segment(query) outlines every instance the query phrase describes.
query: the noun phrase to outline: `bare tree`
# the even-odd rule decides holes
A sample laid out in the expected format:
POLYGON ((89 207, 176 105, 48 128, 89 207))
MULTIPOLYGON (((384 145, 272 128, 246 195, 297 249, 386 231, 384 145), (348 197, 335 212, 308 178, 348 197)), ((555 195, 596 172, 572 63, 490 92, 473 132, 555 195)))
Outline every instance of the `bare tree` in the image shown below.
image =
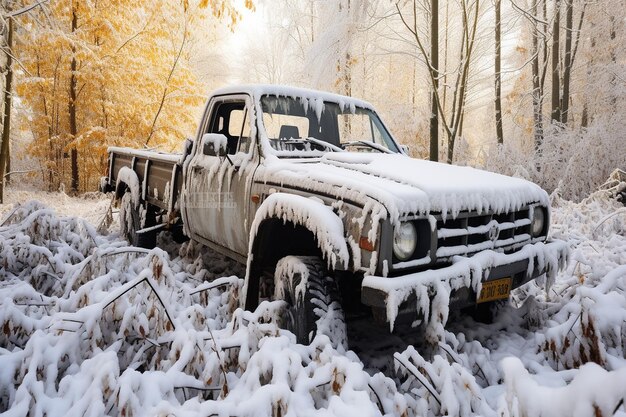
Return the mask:
POLYGON ((561 106, 562 112, 561 122, 567 125, 569 118, 570 91, 571 79, 571 74, 579 43, 587 5, 584 1, 579 18, 577 28, 573 28, 573 19, 574 13, 573 0, 566 0, 566 5, 567 9, 566 16, 566 29, 565 54, 563 68, 563 82, 561 106))
MULTIPOLYGON (((72 143, 71 148, 71 189, 72 193, 77 193, 79 185, 78 158, 78 152, 76 146, 77 132, 78 134, 76 111, 77 89, 77 81, 76 74, 77 70, 76 49, 74 45, 72 45, 72 57, 70 65, 69 98, 68 108, 69 124, 69 131, 72 143)), ((78 19, 76 7, 76 4, 72 4, 71 23, 71 34, 74 34, 78 28, 78 19)))
POLYGON ((13 58, 12 54, 13 38, 13 17, 7 16, 7 25, 5 38, 6 56, 6 70, 4 96, 4 110, 3 121, 2 142, 0 146, 0 174, 3 178, 0 178, 0 203, 4 203, 4 191, 5 175, 9 153, 9 145, 11 125, 12 91, 13 76, 12 63, 13 58))
MULTIPOLYGON (((432 0, 431 5, 431 52, 430 69, 432 84, 430 126, 430 161, 438 161, 439 152, 438 147, 439 136, 438 103, 439 77, 439 38, 438 34, 439 30, 438 14, 438 0, 432 0)), ((417 30, 414 32, 417 34, 417 30)))
MULTIPOLYGON (((449 110, 444 108, 439 89, 439 68, 432 68, 433 56, 426 51, 422 36, 418 28, 418 10, 419 4, 418 0, 413 0, 411 4, 412 8, 410 12, 401 7, 400 2, 396 2, 396 12, 405 28, 410 34, 418 50, 418 54, 429 67, 429 75, 435 112, 442 124, 443 129, 447 137, 447 162, 452 164, 456 139, 461 135, 466 106, 470 67, 475 49, 477 27, 480 4, 480 0, 463 0, 459 2, 461 17, 461 43, 459 52, 458 65, 450 74, 454 81, 452 102, 449 110)), ((433 28, 431 24, 431 33, 433 28)))
MULTIPOLYGON (((534 138, 535 148, 539 148, 539 147, 543 140, 543 117, 542 108, 543 86, 540 80, 540 63, 539 40, 539 33, 537 21, 533 21, 532 34, 532 87, 533 116, 534 138)), ((538 15, 537 4, 537 0, 532 0, 531 10, 531 14, 534 18, 538 15)))
POLYGON ((496 134, 498 143, 503 144, 502 110, 501 97, 501 0, 495 0, 495 108, 496 130, 496 134))
POLYGON ((551 71, 552 77, 551 100, 551 119, 553 123, 557 123, 561 121, 561 106, 560 87, 561 83, 560 72, 560 59, 559 55, 560 49, 560 12, 561 0, 555 0, 554 4, 555 12, 553 22, 552 45, 552 56, 551 71))
MULTIPOLYGON (((347 96, 352 96, 352 73, 351 69, 352 63, 352 58, 350 50, 346 50, 346 51, 344 56, 340 56, 337 63, 339 79, 337 80, 341 87, 340 88, 341 93, 347 96)), ((345 8, 349 16, 350 13, 350 6, 351 8, 350 0, 345 1, 345 8)), ((339 6, 340 13, 344 7, 344 3, 340 1, 339 6)))

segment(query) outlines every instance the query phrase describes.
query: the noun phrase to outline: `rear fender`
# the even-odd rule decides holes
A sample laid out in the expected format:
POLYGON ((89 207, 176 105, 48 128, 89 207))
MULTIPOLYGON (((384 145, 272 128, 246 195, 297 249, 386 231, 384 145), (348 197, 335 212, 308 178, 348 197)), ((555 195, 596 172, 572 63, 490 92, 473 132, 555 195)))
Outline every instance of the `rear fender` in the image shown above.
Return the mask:
POLYGON ((116 188, 115 195, 117 200, 121 199, 124 193, 128 190, 131 194, 131 200, 134 207, 137 208, 141 201, 141 189, 139 179, 136 173, 128 167, 122 167, 118 172, 116 183, 116 188))

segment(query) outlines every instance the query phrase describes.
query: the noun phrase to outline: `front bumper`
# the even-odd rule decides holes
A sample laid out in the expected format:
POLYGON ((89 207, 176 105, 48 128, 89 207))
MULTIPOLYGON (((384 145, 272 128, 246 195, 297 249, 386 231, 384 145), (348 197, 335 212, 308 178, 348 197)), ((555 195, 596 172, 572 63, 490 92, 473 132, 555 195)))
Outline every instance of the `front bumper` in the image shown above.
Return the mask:
POLYGON ((392 326, 397 317, 408 315, 412 317, 428 315, 431 302, 435 298, 446 303, 449 308, 461 308, 475 304, 483 283, 505 277, 512 277, 512 290, 545 273, 550 283, 558 271, 565 266, 569 253, 567 243, 556 240, 544 243, 540 242, 526 245, 516 252, 508 254, 487 250, 468 257, 456 256, 452 261, 452 265, 443 268, 418 272, 391 278, 376 276, 366 276, 362 282, 361 295, 362 303, 371 307, 376 311, 384 312, 386 321, 392 326))

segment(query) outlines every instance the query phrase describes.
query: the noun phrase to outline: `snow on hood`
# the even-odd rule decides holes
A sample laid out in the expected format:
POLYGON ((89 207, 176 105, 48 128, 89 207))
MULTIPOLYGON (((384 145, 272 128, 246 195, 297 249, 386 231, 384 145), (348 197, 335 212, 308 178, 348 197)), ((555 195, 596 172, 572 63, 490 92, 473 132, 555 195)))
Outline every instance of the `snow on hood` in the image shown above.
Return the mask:
POLYGON ((534 183, 522 179, 510 177, 468 167, 457 166, 410 158, 400 154, 347 153, 328 153, 321 158, 319 163, 301 163, 290 161, 274 162, 268 165, 270 177, 280 178, 287 184, 286 177, 296 177, 299 185, 305 184, 313 190, 319 190, 320 184, 324 184, 329 188, 340 187, 343 197, 348 198, 355 192, 363 194, 384 204, 392 218, 409 213, 441 212, 444 218, 448 216, 456 217, 462 209, 480 212, 493 211, 498 213, 518 210, 527 204, 535 202, 548 205, 548 194, 534 183))

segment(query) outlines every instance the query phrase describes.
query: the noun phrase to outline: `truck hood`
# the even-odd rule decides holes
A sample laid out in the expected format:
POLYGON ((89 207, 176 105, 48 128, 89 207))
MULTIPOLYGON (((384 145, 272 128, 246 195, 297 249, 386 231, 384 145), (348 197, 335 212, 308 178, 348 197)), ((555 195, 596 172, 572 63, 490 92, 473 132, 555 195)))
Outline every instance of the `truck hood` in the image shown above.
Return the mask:
POLYGON ((391 216, 396 218, 404 214, 438 212, 444 217, 455 217, 460 212, 466 210, 481 212, 492 211, 499 213, 517 210, 530 203, 548 204, 548 194, 533 182, 468 167, 457 166, 410 158, 400 154, 356 153, 341 153, 329 153, 315 162, 303 160, 275 161, 267 172, 270 177, 281 178, 281 183, 333 195, 341 198, 363 201, 364 197, 377 200, 384 205, 391 216), (293 183, 287 178, 294 178, 293 183))

